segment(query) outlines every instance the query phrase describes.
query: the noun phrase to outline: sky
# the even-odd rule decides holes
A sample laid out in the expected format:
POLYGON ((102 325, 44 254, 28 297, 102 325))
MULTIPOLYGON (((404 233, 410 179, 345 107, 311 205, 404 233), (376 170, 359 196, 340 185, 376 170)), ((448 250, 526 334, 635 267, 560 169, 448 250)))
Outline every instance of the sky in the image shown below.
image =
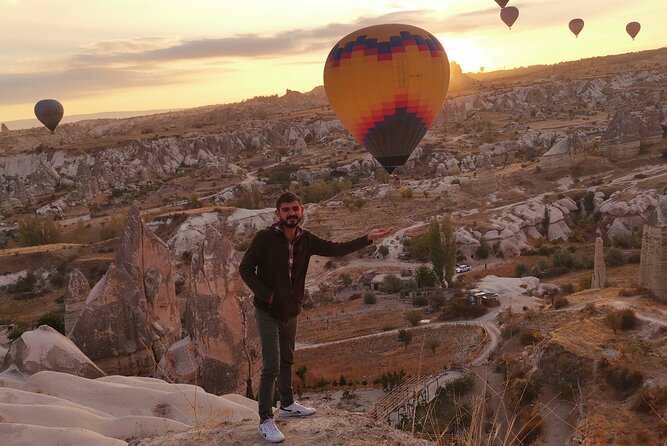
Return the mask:
POLYGON ((492 0, 389 0, 281 1, 269 0, 0 0, 0 122, 32 118, 34 102, 46 98, 59 99, 68 114, 183 108, 234 102, 260 95, 284 94, 287 89, 305 92, 321 84, 324 62, 330 49, 343 37, 358 28, 381 23, 404 23, 424 28, 440 40, 450 59, 460 64, 464 72, 488 71, 667 47, 667 2, 663 0, 510 0, 507 6, 516 6, 521 14, 510 31, 500 20, 500 7, 492 0), (571 18, 583 18, 585 27, 576 40, 566 26, 571 18), (624 31, 629 21, 639 21, 643 27, 634 42, 624 31))

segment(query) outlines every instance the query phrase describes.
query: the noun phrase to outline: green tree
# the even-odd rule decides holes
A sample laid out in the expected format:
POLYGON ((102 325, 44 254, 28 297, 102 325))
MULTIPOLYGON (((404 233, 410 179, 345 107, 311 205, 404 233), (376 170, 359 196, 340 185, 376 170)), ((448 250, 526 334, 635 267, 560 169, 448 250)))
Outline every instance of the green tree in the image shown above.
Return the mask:
POLYGON ((595 208, 594 199, 594 192, 592 191, 588 191, 584 197, 583 202, 584 209, 588 212, 592 212, 595 208))
POLYGON ((404 329, 400 329, 398 335, 398 337, 399 341, 403 343, 406 349, 411 342, 413 337, 412 333, 404 329))
POLYGON ((444 253, 444 267, 445 279, 450 286, 455 273, 456 265, 456 253, 457 249, 456 244, 456 240, 454 234, 454 226, 452 217, 448 215, 444 217, 441 227, 443 237, 444 253))
POLYGON ((426 287, 433 287, 435 284, 438 278, 434 270, 424 265, 420 265, 415 271, 415 279, 419 288, 426 287))
POLYGON ((386 258, 388 256, 389 252, 389 250, 387 246, 385 245, 380 245, 378 248, 378 253, 384 258, 386 258))
POLYGON ((432 218, 429 228, 429 239, 430 255, 433 266, 433 270, 440 281, 444 278, 445 256, 445 248, 442 241, 440 223, 437 218, 432 218))
POLYGON ((490 251, 490 250, 485 240, 482 240, 479 245, 475 252, 476 256, 481 259, 485 259, 489 257, 490 251))

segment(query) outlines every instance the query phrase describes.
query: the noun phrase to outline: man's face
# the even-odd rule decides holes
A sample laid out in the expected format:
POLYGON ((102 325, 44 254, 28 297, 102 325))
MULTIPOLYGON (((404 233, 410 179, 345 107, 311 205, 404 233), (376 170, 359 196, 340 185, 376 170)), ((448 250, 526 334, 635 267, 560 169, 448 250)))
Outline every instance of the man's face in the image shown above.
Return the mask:
POLYGON ((286 203, 281 203, 280 208, 276 210, 276 215, 279 219, 282 224, 287 227, 292 228, 296 227, 302 219, 304 209, 298 201, 293 201, 286 203))

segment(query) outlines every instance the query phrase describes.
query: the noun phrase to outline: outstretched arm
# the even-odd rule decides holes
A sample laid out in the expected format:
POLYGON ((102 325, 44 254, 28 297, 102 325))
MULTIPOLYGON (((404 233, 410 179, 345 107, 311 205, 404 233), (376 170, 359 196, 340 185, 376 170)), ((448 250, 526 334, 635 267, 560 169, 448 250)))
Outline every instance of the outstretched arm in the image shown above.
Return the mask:
POLYGON ((389 228, 378 228, 371 230, 367 236, 370 241, 373 241, 381 239, 386 237, 396 232, 396 228, 395 227, 391 227, 389 228))

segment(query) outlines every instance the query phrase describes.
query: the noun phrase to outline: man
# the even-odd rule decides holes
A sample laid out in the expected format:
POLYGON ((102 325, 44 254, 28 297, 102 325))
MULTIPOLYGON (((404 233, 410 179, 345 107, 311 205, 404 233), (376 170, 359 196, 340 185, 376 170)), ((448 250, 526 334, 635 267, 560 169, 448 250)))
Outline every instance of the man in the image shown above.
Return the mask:
POLYGON ((239 266, 240 275, 254 294, 255 316, 262 348, 263 366, 259 383, 258 401, 260 421, 259 432, 266 440, 276 443, 284 440, 284 436, 274 423, 272 410, 276 378, 280 395, 279 415, 283 417, 306 416, 312 415, 317 410, 300 404, 293 399, 292 373, 297 325, 297 317, 302 309, 307 269, 311 255, 330 256, 342 256, 360 249, 392 233, 394 229, 375 229, 366 235, 344 243, 339 243, 325 240, 300 227, 304 212, 301 200, 296 194, 285 192, 277 199, 275 214, 278 220, 275 224, 256 233, 239 266))

